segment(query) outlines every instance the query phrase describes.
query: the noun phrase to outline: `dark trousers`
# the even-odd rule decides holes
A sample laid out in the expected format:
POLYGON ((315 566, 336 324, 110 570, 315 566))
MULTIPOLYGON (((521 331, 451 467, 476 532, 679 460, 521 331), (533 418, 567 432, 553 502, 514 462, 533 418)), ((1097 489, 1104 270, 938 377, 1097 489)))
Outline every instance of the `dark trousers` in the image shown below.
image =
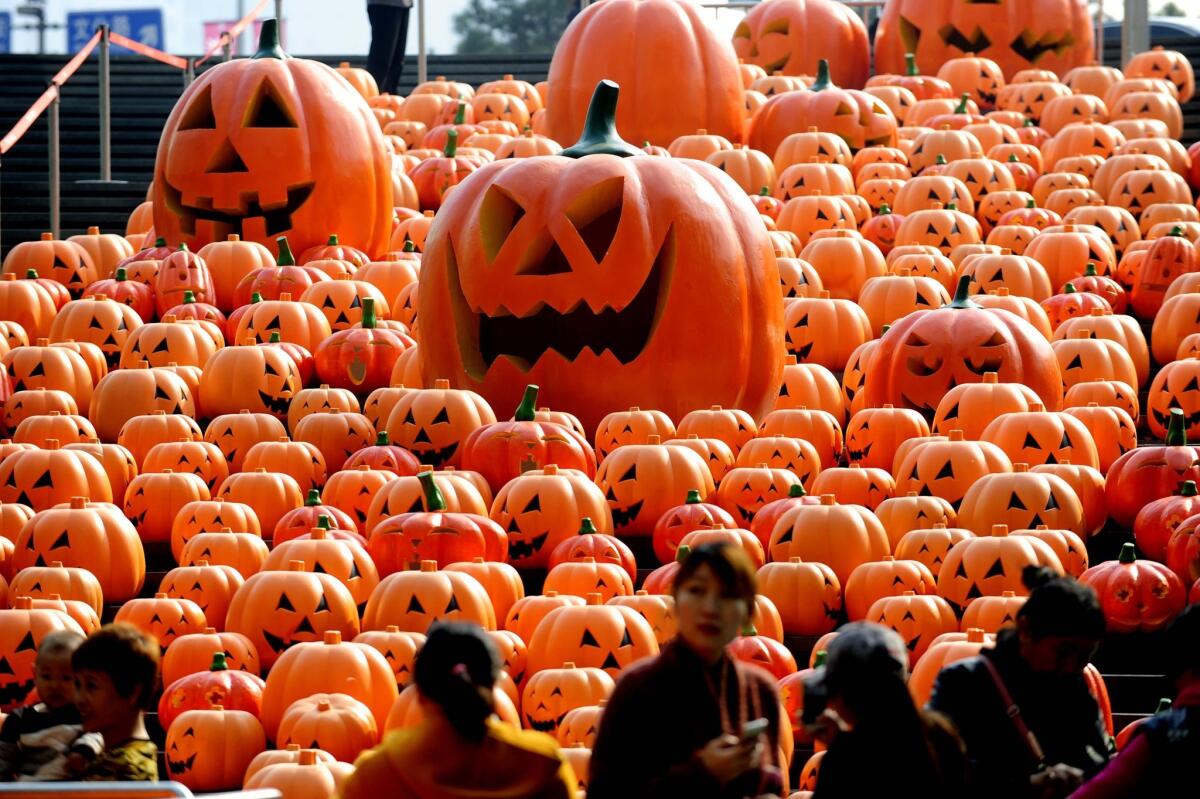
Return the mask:
POLYGON ((403 66, 407 36, 410 8, 370 4, 367 9, 372 34, 367 64, 367 69, 375 79, 381 93, 396 94, 403 66))

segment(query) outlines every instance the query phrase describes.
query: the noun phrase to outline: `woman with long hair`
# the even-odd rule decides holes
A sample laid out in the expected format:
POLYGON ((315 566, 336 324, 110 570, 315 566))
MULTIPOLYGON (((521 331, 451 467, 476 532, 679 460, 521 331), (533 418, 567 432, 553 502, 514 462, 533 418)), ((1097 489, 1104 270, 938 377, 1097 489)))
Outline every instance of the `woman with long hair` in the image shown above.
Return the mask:
POLYGON ((579 785, 571 768, 559 755, 556 741, 546 734, 518 729, 495 718, 493 693, 500 666, 495 647, 480 628, 468 624, 438 623, 432 626, 415 662, 414 677, 424 721, 417 726, 394 731, 380 745, 359 757, 354 774, 347 780, 342 793, 343 799, 502 799, 571 799, 579 785))
POLYGON ((673 588, 678 626, 678 638, 665 645, 658 657, 637 662, 623 672, 603 714, 590 763, 588 799, 662 799, 666 797, 719 798, 778 794, 783 784, 777 761, 780 708, 774 682, 766 672, 736 661, 727 654, 726 647, 749 624, 756 593, 754 567, 742 550, 722 544, 697 546, 680 566, 673 588))

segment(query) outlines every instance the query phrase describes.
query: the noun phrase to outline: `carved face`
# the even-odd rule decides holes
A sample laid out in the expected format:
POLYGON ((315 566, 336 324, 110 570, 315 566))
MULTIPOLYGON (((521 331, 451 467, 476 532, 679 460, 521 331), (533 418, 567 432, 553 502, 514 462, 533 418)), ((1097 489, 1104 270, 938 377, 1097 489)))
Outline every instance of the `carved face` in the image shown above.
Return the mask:
POLYGON ((945 600, 938 596, 906 594, 879 599, 870 609, 867 619, 892 629, 898 633, 904 641, 909 652, 910 664, 915 663, 928 648, 938 634, 957 630, 957 621, 953 610, 945 600))
POLYGON ((390 575, 382 581, 368 602, 363 618, 364 627, 379 629, 384 623, 395 624, 402 631, 426 633, 432 623, 439 620, 473 622, 488 630, 496 629, 494 609, 482 585, 471 576, 457 572, 437 571, 434 564, 427 562, 422 564, 422 571, 401 572, 390 575))
POLYGON ((550 734, 555 734, 566 713, 575 708, 594 705, 608 697, 612 690, 613 684, 612 678, 597 668, 549 668, 538 672, 529 678, 523 692, 521 707, 523 719, 526 727, 550 734))
POLYGON ((602 493, 583 477, 560 473, 546 474, 540 471, 532 471, 513 479, 500 490, 493 504, 491 516, 508 534, 508 554, 514 565, 525 567, 544 566, 557 546, 577 533, 583 516, 591 517, 601 531, 611 529, 607 507, 602 493))
POLYGON ((34 671, 37 650, 46 635, 60 629, 80 631, 78 625, 65 614, 47 610, 32 610, 27 608, 4 611, 4 623, 0 625, 0 670, 0 710, 7 712, 23 704, 35 686, 34 671))
MULTIPOLYGON (((333 70, 304 59, 284 59, 265 48, 265 57, 224 65, 195 81, 180 99, 166 125, 155 170, 155 229, 172 244, 185 239, 193 249, 236 233, 274 249, 274 237, 286 233, 295 252, 323 243, 330 231, 337 231, 343 241, 371 252, 385 251, 391 220, 390 156, 379 126, 365 102, 333 70)), ((271 45, 268 31, 260 44, 271 45)))
POLYGON ((915 53, 921 72, 934 73, 948 59, 973 54, 994 60, 1003 69, 1003 74, 988 75, 989 80, 1014 75, 1020 70, 1036 67, 1064 75, 1071 67, 1089 63, 1092 49, 1091 22, 1086 4, 1072 0, 1014 0, 1001 4, 983 4, 969 0, 938 0, 931 2, 906 0, 887 6, 877 34, 877 70, 903 73, 904 53, 915 53))
POLYGON ((1011 529, 1034 529, 1042 524, 1054 529, 1069 529, 1081 535, 1087 535, 1080 500, 1070 485, 1056 475, 1015 472, 989 475, 982 478, 969 490, 960 507, 959 524, 985 536, 995 524, 1005 524, 1011 529))
POLYGON ((1027 565, 1047 565, 1057 570, 1061 568, 1057 557, 1045 542, 1026 536, 994 535, 965 540, 956 545, 948 554, 938 577, 938 594, 962 607, 980 596, 1000 596, 1007 590, 1022 596, 1028 593, 1021 580, 1021 572, 1027 565))
MULTIPOLYGON (((760 337, 783 313, 765 230, 757 220, 701 252, 694 247, 699 237, 706 237, 713 214, 754 215, 753 207, 733 198, 735 185, 712 167, 691 167, 688 159, 513 159, 486 166, 470 185, 455 191, 439 217, 454 221, 434 226, 425 256, 420 297, 423 360, 427 374, 451 374, 456 384, 476 388, 497 407, 514 407, 526 383, 541 384, 543 401, 577 414, 589 430, 613 407, 628 407, 631 380, 675 346, 674 334, 700 315, 727 338, 713 356, 722 364, 736 352, 761 348, 778 354, 779 339, 760 337), (749 287, 744 302, 718 304, 710 289, 727 280, 749 287), (768 321, 748 337, 738 321, 759 315, 768 321), (695 282, 673 278, 677 263, 687 263, 695 282), (750 276, 771 274, 771 285, 756 286, 750 276), (702 209, 694 204, 698 193, 709 198, 702 209)), ((711 360, 703 375, 676 372, 673 381, 636 382, 640 402, 677 418, 698 405, 716 403, 754 411, 768 400, 764 395, 732 401, 716 396, 745 390, 716 380, 711 360)))
POLYGON ((1151 50, 1137 54, 1126 66, 1125 75, 1130 78, 1141 77, 1170 80, 1178 92, 1180 102, 1186 103, 1192 96, 1195 82, 1193 70, 1187 58, 1177 51, 1169 51, 1156 47, 1151 50))
POLYGON ((493 120, 502 120, 511 122, 516 125, 518 129, 523 129, 530 122, 530 112, 528 107, 522 99, 512 94, 502 93, 487 93, 477 95, 472 101, 476 121, 493 120))
POLYGON ((790 486, 801 481, 795 473, 783 469, 759 466, 737 468, 729 472, 723 480, 717 494, 717 501, 742 526, 748 526, 759 509, 765 504, 788 496, 790 486))
POLYGON ((942 523, 927 529, 915 529, 903 535, 896 548, 896 558, 901 559, 917 560, 927 566, 936 579, 951 548, 960 541, 971 537, 971 532, 961 528, 948 528, 942 523))
POLYGON ((156 594, 154 598, 142 598, 129 601, 122 606, 114 621, 129 623, 133 625, 156 638, 163 650, 180 635, 202 632, 206 625, 205 617, 199 606, 191 600, 170 598, 165 594, 156 594))
POLYGON ((615 603, 606 606, 591 605, 577 606, 551 611, 537 628, 529 645, 528 670, 539 673, 554 663, 572 662, 577 665, 600 669, 615 680, 622 669, 642 658, 658 654, 657 639, 648 622, 634 609, 615 603))
POLYGON ((1174 172, 1159 170, 1134 170, 1120 176, 1114 185, 1109 198, 1110 204, 1126 209, 1136 217, 1148 206, 1158 203, 1182 202, 1182 195, 1187 191, 1174 178, 1174 172))
POLYGON ((992 471, 1005 470, 1008 459, 1000 449, 989 442, 958 441, 934 441, 920 445, 906 455, 898 470, 897 492, 915 491, 922 496, 937 496, 946 500, 957 509, 966 492, 975 481, 992 471))
POLYGON ((269 668, 284 650, 296 643, 322 640, 326 630, 337 630, 348 640, 358 633, 358 612, 353 598, 344 585, 328 574, 318 574, 301 571, 261 572, 250 577, 236 594, 230 608, 226 626, 228 630, 244 634, 254 643, 264 668, 269 668))
POLYGON ((710 496, 714 489, 713 478, 703 458, 693 451, 681 447, 648 444, 622 446, 608 456, 597 471, 596 483, 604 493, 611 512, 616 532, 649 534, 658 518, 691 490, 699 490, 702 498, 710 496))
POLYGON ((1159 435, 1165 435, 1171 408, 1181 408, 1189 437, 1200 435, 1200 360, 1194 359, 1175 361, 1162 368, 1150 390, 1147 408, 1151 427, 1159 435))
POLYGON ((438 381, 435 388, 412 391, 403 396, 393 410, 388 422, 388 435, 393 442, 413 452, 424 463, 440 466, 456 463, 459 445, 477 427, 495 422, 495 417, 487 403, 473 392, 450 390, 444 381, 438 381))

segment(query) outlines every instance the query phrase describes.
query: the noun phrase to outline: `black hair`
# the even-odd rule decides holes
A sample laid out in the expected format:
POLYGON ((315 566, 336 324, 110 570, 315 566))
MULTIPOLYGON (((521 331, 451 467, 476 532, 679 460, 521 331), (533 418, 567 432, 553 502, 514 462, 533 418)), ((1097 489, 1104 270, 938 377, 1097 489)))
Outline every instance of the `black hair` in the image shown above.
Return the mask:
POLYGON ((501 665, 495 646, 485 632, 475 625, 439 621, 429 628, 427 639, 417 655, 414 672, 415 683, 422 695, 439 706, 454 730, 467 740, 480 741, 486 734, 486 721, 494 711, 494 686, 501 665))
POLYGON ((132 625, 121 623, 113 623, 104 626, 86 638, 73 653, 71 661, 73 669, 101 672, 109 675, 118 694, 125 697, 131 696, 135 690, 140 689, 138 697, 142 710, 154 707, 154 695, 159 676, 160 649, 157 640, 132 625))
POLYGON ((1168 678, 1175 680, 1185 672, 1190 671, 1200 674, 1200 604, 1192 604, 1181 612, 1168 627, 1166 633, 1166 670, 1168 678))
POLYGON ((1062 576, 1043 566, 1026 566, 1022 573, 1022 582, 1031 592, 1018 614, 1018 620, 1023 619, 1031 636, 1036 639, 1051 636, 1082 637, 1097 640, 1103 639, 1106 623, 1097 595, 1092 588, 1071 578, 1062 576))
POLYGON ((756 572, 753 564, 741 548, 722 542, 716 542, 701 545, 691 550, 680 566, 674 580, 674 593, 703 566, 708 565, 726 594, 746 601, 749 612, 753 611, 757 592, 756 581, 756 572))

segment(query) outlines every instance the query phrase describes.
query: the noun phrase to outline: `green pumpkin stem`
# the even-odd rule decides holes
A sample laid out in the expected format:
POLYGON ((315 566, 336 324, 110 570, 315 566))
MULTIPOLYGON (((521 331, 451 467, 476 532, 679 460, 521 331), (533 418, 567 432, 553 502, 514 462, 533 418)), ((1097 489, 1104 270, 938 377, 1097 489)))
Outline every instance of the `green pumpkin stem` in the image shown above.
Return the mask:
POLYGON ((1036 208, 1036 203, 1035 199, 1031 198, 1026 201, 1026 208, 1031 209, 1036 208))
POLYGON ((443 152, 445 157, 450 158, 454 158, 457 153, 458 130, 452 129, 447 132, 447 141, 443 152))
POLYGON ((315 488, 310 488, 306 496, 305 505, 307 507, 319 506, 321 503, 321 498, 320 491, 315 488))
POLYGON ((160 236, 155 239, 154 246, 157 248, 167 247, 167 242, 165 237, 160 236))
POLYGON ((281 335, 279 331, 272 331, 268 340, 268 343, 275 344, 281 343, 281 335))
POLYGON ((182 252, 188 252, 189 250, 186 242, 181 242, 178 247, 177 251, 182 252))
POLYGON ((1123 564, 1133 564, 1136 560, 1136 548, 1134 543, 1126 542, 1122 546, 1119 554, 1118 561, 1123 564))
POLYGON ((681 564, 685 561, 690 554, 691 548, 687 545, 680 545, 677 547, 675 561, 681 564))
POLYGON ((579 535, 598 534, 598 531, 590 517, 585 516, 581 520, 579 535))
POLYGON ((286 236, 281 236, 276 238, 277 245, 278 249, 277 266, 292 266, 296 265, 295 259, 286 236))
POLYGON ((28 279, 39 279, 39 274, 37 270, 32 268, 26 269, 25 278, 28 279))
POLYGON ((278 20, 272 18, 263 20, 260 32, 258 49, 253 58, 255 59, 266 58, 287 59, 291 57, 282 50, 279 37, 278 20))
POLYGON ((770 190, 768 186, 764 186, 760 189, 759 196, 770 196, 770 190))
POLYGON ((1022 125, 1025 127, 1035 127, 1037 123, 1033 118, 1027 118, 1022 125))
POLYGON ((123 282, 127 280, 127 269, 124 267, 120 267, 115 270, 115 278, 116 282, 123 282))
POLYGON ((687 493, 685 501, 685 504, 700 504, 702 500, 699 490, 695 489, 690 489, 687 493))
POLYGON ((1183 482, 1180 488, 1179 495, 1187 497, 1197 496, 1198 493, 1196 481, 1189 480, 1183 482))
POLYGON ((363 299, 361 304, 362 310, 361 325, 363 329, 375 329, 377 326, 377 322, 375 304, 375 299, 369 297, 363 299))
POLYGON ((808 88, 812 91, 822 91, 828 89, 834 89, 838 88, 832 81, 830 72, 828 59, 820 59, 818 63, 817 75, 814 83, 808 88))
POLYGON ((816 668, 824 666, 827 659, 827 650, 823 649, 817 651, 814 657, 813 663, 813 667, 816 668))
POLYGON ((807 495, 807 493, 802 484, 797 483, 790 486, 788 496, 790 498, 801 498, 807 495))
POLYGON ((1078 293, 1078 291, 1072 282, 1067 282, 1064 287, 1063 293, 1065 294, 1078 293))
POLYGON ((534 421, 539 387, 533 383, 526 386, 523 397, 516 409, 513 417, 515 421, 522 422, 527 422, 534 421))
POLYGON ((418 474, 418 479, 421 484, 424 493, 426 510, 430 512, 436 512, 445 511, 447 507, 443 494, 435 482, 432 471, 426 471, 418 474))
POLYGON ((402 249, 403 252, 407 253, 411 253, 416 251, 414 243, 410 240, 406 240, 402 249))
POLYGON ((1011 153, 1008 158, 1008 163, 1019 163, 1019 159, 1015 153, 1011 153))
POLYGON ((465 112, 467 104, 461 100, 458 105, 454 119, 453 124, 457 125, 461 125, 465 124, 465 112))
POLYGON ((919 76, 920 74, 917 64, 915 54, 913 53, 905 53, 906 75, 911 76, 919 76))
POLYGON ((741 637, 752 637, 757 636, 757 631, 753 623, 748 622, 741 632, 741 637))
POLYGON ((969 113, 968 109, 969 95, 968 93, 963 93, 960 98, 960 102, 953 112, 956 114, 965 114, 969 113))
POLYGON ((251 300, 251 304, 256 304, 262 302, 263 298, 260 292, 254 291, 256 292, 252 292, 251 300))
POLYGON ((963 275, 959 279, 953 299, 946 307, 960 310, 981 307, 971 300, 969 289, 972 279, 970 275, 963 275))
POLYGON ((1166 446, 1186 446, 1187 442, 1186 427, 1184 414, 1181 408, 1175 407, 1170 409, 1170 413, 1165 440, 1166 446))
POLYGON ((319 514, 316 525, 318 529, 328 530, 332 529, 332 520, 327 514, 319 514))
POLYGON ((191 290, 185 290, 183 298, 183 304, 195 304, 196 300, 194 292, 191 290))
POLYGON ((943 153, 938 153, 935 159, 935 164, 941 166, 947 164, 947 161, 943 153))
POLYGON ((339 246, 338 234, 334 233, 329 236, 327 243, 328 246, 339 246))
POLYGON ((226 657, 224 652, 215 652, 213 655, 210 671, 223 671, 228 670, 228 666, 226 662, 226 657))
POLYGON ((1168 235, 1175 237, 1183 237, 1184 233, 1182 227, 1177 225, 1172 227, 1172 228, 1168 235))
POLYGON ((620 88, 618 84, 609 80, 601 80, 597 85, 591 99, 580 139, 576 144, 562 151, 558 154, 575 159, 594 154, 608 154, 624 157, 642 155, 642 151, 622 140, 616 129, 616 111, 620 88))
POLYGON ((885 203, 880 204, 878 214, 881 215, 890 215, 892 212, 889 204, 885 203))
POLYGON ((390 446, 390 439, 386 430, 378 431, 375 446, 390 446))

